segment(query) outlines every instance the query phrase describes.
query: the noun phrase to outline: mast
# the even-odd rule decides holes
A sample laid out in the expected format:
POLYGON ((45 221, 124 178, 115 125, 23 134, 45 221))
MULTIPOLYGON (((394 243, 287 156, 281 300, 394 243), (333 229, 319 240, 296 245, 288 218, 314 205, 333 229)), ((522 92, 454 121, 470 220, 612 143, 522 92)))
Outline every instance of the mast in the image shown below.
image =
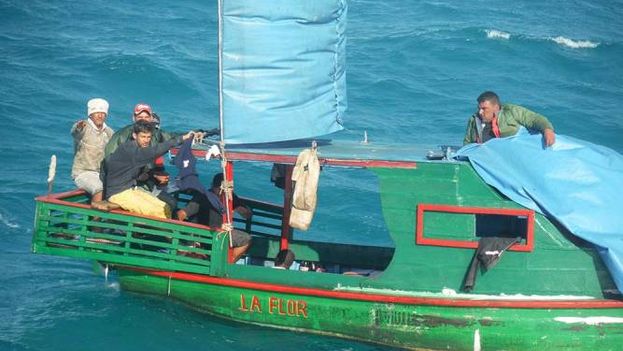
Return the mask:
MULTIPOLYGON (((222 8, 223 8, 222 4, 223 0, 218 0, 218 66, 218 89, 219 111, 219 121, 220 133, 221 147, 224 148, 224 130, 223 107, 223 95, 222 91, 223 85, 223 79, 222 75, 223 65, 222 59, 223 43, 223 30, 222 15, 223 17, 222 8)), ((225 150, 221 150, 222 152, 225 150)))
MULTIPOLYGON (((224 123, 223 100, 223 14, 223 0, 218 0, 218 86, 219 114, 220 140, 220 144, 222 159, 221 165, 224 178, 225 189, 224 194, 224 203, 225 211, 223 215, 223 228, 227 230, 230 234, 233 228, 233 164, 227 161, 225 150, 224 123)), ((230 257, 232 245, 231 234, 229 237, 230 257)))

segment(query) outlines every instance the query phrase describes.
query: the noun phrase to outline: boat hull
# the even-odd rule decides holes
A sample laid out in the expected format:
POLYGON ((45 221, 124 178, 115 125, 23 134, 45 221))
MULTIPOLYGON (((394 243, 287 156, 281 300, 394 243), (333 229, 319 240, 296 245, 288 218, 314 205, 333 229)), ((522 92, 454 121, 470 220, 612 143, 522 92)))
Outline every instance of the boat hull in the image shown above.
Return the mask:
POLYGON ((620 306, 609 308, 607 304, 594 308, 561 308, 565 303, 550 303, 555 308, 547 308, 548 301, 532 304, 516 303, 517 308, 500 306, 513 306, 513 301, 500 301, 489 304, 480 301, 455 303, 449 298, 444 304, 441 299, 401 299, 397 297, 349 293, 341 294, 331 290, 310 289, 267 285, 224 278, 211 278, 201 279, 200 275, 177 275, 173 273, 118 267, 120 283, 124 289, 137 292, 170 296, 209 313, 232 320, 262 325, 330 335, 413 349, 471 350, 482 349, 525 350, 531 349, 618 350, 623 343, 623 314, 620 306))

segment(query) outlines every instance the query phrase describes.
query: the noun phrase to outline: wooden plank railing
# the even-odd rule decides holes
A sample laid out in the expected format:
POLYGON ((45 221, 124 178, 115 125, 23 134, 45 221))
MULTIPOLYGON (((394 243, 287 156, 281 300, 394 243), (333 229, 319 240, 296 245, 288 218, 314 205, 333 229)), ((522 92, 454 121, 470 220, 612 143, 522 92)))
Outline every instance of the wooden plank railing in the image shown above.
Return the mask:
POLYGON ((112 264, 136 266, 179 271, 209 274, 212 258, 221 254, 215 250, 215 244, 219 231, 207 227, 170 220, 160 220, 136 215, 121 211, 104 212, 95 210, 84 204, 85 196, 71 195, 66 197, 42 197, 37 199, 37 203, 33 244, 33 252, 96 260, 112 264))
MULTIPOLYGON (((212 265, 220 263, 227 254, 227 238, 222 230, 192 223, 147 217, 120 210, 105 212, 92 209, 88 204, 88 199, 83 192, 75 191, 65 193, 38 197, 35 217, 35 228, 33 236, 33 252, 95 260, 111 264, 145 267, 166 270, 210 274, 212 265)), ((236 227, 254 235, 269 236, 280 236, 282 216, 282 207, 272 204, 245 198, 246 204, 251 208, 253 215, 249 220, 235 218, 236 227)))

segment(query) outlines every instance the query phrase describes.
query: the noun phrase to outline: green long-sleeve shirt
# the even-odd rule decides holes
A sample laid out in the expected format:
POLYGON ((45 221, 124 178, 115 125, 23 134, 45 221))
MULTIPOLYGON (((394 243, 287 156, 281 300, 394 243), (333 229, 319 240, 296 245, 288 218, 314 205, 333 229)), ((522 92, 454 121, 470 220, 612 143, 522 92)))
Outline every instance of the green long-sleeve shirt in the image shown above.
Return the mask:
MULTIPOLYGON (((119 146, 127 141, 132 140, 133 129, 134 123, 126 126, 114 133, 106 145, 104 152, 104 158, 106 158, 113 153, 119 146)), ((150 144, 152 146, 156 145, 159 143, 166 141, 182 134, 176 133, 170 133, 163 131, 160 129, 155 129, 150 144)))
MULTIPOLYGON (((536 130, 542 132, 546 129, 555 130, 547 118, 535 112, 520 106, 511 104, 503 104, 497 118, 497 121, 500 133, 500 137, 506 137, 516 134, 520 127, 523 126, 528 129, 536 130)), ((482 138, 481 132, 482 128, 478 128, 478 123, 482 122, 476 113, 469 118, 464 139, 464 144, 481 142, 482 138)))

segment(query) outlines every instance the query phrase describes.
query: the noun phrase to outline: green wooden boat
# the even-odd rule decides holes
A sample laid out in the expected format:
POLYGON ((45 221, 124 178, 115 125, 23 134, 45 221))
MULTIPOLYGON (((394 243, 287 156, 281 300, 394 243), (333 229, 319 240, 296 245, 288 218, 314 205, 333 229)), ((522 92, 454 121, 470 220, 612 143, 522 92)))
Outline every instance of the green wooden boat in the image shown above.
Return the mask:
MULTIPOLYGON (((547 218, 517 205, 484 183, 469 163, 442 161, 400 161, 321 158, 321 163, 338 171, 357 167, 378 177, 383 217, 395 247, 371 246, 292 240, 292 229, 287 226, 290 187, 287 183, 282 206, 247 198, 254 214, 249 221, 237 221, 235 225, 253 234, 253 245, 244 264, 230 263, 227 231, 174 220, 157 220, 120 211, 102 212, 91 209, 81 191, 37 197, 33 252, 94 260, 117 270, 122 289, 172 297, 220 317, 255 324, 337 336, 414 349, 496 349, 517 350, 538 349, 619 350, 623 342, 623 301, 597 253, 592 247, 559 228, 547 218), (469 293, 461 292, 463 280, 480 237, 499 229, 522 239, 511 247, 494 269, 479 274, 475 288, 469 293), (270 264, 280 248, 289 247, 300 261, 312 261, 332 268, 323 273, 272 269, 270 264)), ((237 162, 282 162, 290 170, 296 157, 289 155, 231 152, 226 155, 230 173, 237 162)))
MULTIPOLYGON (((232 320, 298 331, 326 334, 412 349, 462 350, 620 350, 623 346, 623 299, 595 249, 549 219, 510 200, 484 182, 469 163, 417 158, 424 153, 394 146, 388 154, 376 144, 351 145, 340 149, 318 140, 322 166, 345 174, 342 183, 347 183, 352 169, 372 174, 380 188, 369 192, 364 201, 379 202, 379 224, 389 235, 394 245, 386 246, 300 240, 289 226, 292 191, 290 177, 298 150, 231 148, 232 144, 274 142, 318 137, 341 129, 341 116, 345 108, 344 43, 346 4, 344 0, 264 1, 219 0, 219 88, 221 145, 226 180, 234 180, 234 167, 251 161, 285 165, 285 187, 282 204, 269 203, 264 199, 246 199, 254 214, 248 221, 236 220, 235 225, 253 235, 253 243, 243 262, 232 262, 227 219, 224 228, 211 228, 191 223, 145 217, 118 210, 103 212, 92 209, 85 194, 79 191, 37 197, 33 252, 92 260, 116 270, 122 289, 171 297, 215 315, 232 320), (472 291, 462 291, 464 280, 479 242, 490 236, 517 238, 492 270, 476 272, 477 282, 472 291), (326 267, 325 273, 270 268, 279 249, 292 249, 298 262, 307 261, 326 267)), ((349 220, 366 230, 369 213, 351 213, 349 220)), ((236 172, 236 187, 245 183, 246 172, 236 172)), ((338 239, 341 233, 327 229, 322 231, 338 239)), ((323 203, 318 206, 329 211, 337 204, 323 203)), ((197 153, 203 156, 208 148, 198 149, 197 153)), ((338 205, 349 200, 347 194, 338 205)))

